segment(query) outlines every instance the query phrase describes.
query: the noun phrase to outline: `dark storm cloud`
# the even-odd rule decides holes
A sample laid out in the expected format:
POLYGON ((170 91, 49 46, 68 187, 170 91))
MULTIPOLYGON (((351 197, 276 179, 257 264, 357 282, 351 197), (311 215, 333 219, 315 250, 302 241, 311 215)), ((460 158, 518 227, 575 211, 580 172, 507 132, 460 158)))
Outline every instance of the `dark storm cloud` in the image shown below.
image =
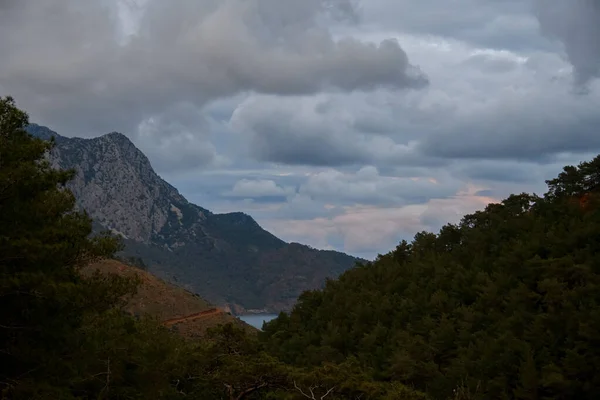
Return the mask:
POLYGON ((272 125, 268 126, 263 125, 256 127, 261 132, 252 143, 252 150, 257 160, 296 165, 337 166, 342 165, 366 163, 370 157, 361 149, 338 140, 324 132, 315 131, 302 135, 291 134, 282 136, 280 128, 272 125))
POLYGON ((391 108, 386 99, 400 97, 395 93, 365 101, 365 92, 351 96, 333 95, 329 96, 282 98, 271 96, 255 96, 240 104, 233 114, 231 127, 246 145, 246 150, 249 156, 261 161, 295 165, 330 166, 330 167, 357 166, 368 164, 382 166, 391 164, 414 165, 429 165, 436 164, 436 160, 422 156, 413 151, 409 138, 418 134, 412 126, 410 131, 401 132, 400 127, 406 126, 410 116, 402 124, 404 111, 391 108), (397 132, 405 135, 401 141, 396 141, 397 132))
POLYGON ((188 102, 200 107, 210 100, 246 91, 253 91, 285 95, 308 94, 330 89, 347 91, 366 90, 381 86, 393 88, 420 87, 427 83, 425 77, 409 63, 407 55, 395 40, 387 40, 378 45, 364 43, 349 37, 335 42, 321 20, 332 14, 339 20, 356 20, 356 14, 349 0, 233 0, 175 1, 149 0, 135 35, 124 39, 117 12, 117 0, 82 1, 78 0, 32 0, 6 3, 0 16, 0 51, 6 56, 0 57, 0 91, 13 95, 38 121, 50 125, 65 134, 96 134, 114 130, 130 132, 142 121, 179 102, 188 102))
MULTIPOLYGON (((372 164, 384 171, 397 166, 441 167, 453 161, 486 159, 533 161, 540 164, 551 162, 557 153, 600 151, 600 136, 597 131, 600 121, 597 111, 600 100, 600 92, 596 91, 584 97, 571 93, 568 78, 554 79, 555 73, 567 65, 541 56, 546 62, 539 63, 536 56, 527 57, 506 53, 475 53, 465 51, 464 60, 456 48, 457 60, 431 70, 437 83, 429 89, 401 97, 379 92, 370 95, 318 98, 299 98, 255 97, 241 104, 233 114, 233 126, 254 158, 261 160, 294 165, 339 166, 372 164)), ((502 171, 491 171, 498 176, 502 171)), ((516 180, 524 179, 519 175, 516 180)))
POLYGON ((256 99, 242 104, 234 113, 232 120, 234 128, 242 135, 247 136, 250 155, 258 160, 293 165, 335 166, 351 164, 367 164, 372 156, 368 150, 355 141, 348 140, 349 132, 345 132, 343 126, 333 126, 327 107, 323 108, 321 103, 308 100, 306 103, 292 100, 282 101, 272 97, 256 99))
POLYGON ((539 20, 542 31, 546 34, 559 40, 563 43, 567 55, 574 68, 576 84, 585 84, 591 79, 600 77, 600 0, 534 0, 536 13, 539 20))
MULTIPOLYGON (((431 135, 421 143, 420 149, 425 155, 453 159, 495 159, 528 160, 543 162, 550 161, 552 155, 563 152, 580 153, 590 151, 600 151, 600 135, 598 131, 600 116, 593 110, 599 101, 592 101, 579 107, 571 107, 560 108, 560 103, 549 104, 541 99, 530 99, 534 101, 539 100, 539 104, 505 104, 503 108, 495 109, 493 114, 483 114, 466 121, 457 121, 441 135, 431 135), (527 108, 519 109, 520 106, 529 107, 529 112, 524 112, 527 108)), ((573 100, 572 106, 579 100, 573 100)))

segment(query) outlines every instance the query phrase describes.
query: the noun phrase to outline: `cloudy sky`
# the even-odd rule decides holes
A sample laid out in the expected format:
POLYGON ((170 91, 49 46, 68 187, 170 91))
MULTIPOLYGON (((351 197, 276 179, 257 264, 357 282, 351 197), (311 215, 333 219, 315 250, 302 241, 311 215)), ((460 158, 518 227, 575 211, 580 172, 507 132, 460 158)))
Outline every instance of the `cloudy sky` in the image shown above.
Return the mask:
POLYGON ((600 4, 598 0, 9 0, 0 0, 0 95, 11 94, 35 121, 68 136, 92 137, 113 131, 123 132, 148 155, 158 173, 174 185, 191 201, 216 212, 245 211, 281 238, 370 258, 422 230, 434 230, 513 192, 545 192, 544 180, 555 176, 563 165, 588 160, 600 152, 600 4))

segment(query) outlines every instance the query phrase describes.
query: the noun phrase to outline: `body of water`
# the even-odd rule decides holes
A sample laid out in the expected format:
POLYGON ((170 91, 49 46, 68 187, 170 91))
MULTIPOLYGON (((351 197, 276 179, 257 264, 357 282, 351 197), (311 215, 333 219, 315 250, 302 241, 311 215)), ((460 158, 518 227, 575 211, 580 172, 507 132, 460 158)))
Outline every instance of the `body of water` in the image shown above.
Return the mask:
POLYGON ((246 315, 242 315, 238 316, 239 319, 252 326, 258 329, 262 329, 263 323, 268 322, 276 318, 279 315, 273 314, 250 314, 246 315))

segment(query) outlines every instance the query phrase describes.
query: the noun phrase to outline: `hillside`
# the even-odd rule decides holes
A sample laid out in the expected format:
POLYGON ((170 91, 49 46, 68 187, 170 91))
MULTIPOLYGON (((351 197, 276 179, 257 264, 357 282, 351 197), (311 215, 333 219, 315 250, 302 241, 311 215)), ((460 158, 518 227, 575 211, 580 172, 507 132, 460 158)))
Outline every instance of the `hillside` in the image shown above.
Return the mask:
POLYGON ((160 322, 186 337, 194 337, 203 335, 207 329, 230 323, 234 324, 250 331, 255 330, 223 310, 217 308, 197 295, 162 280, 145 271, 114 260, 107 259, 86 266, 82 271, 84 276, 88 276, 97 270, 103 274, 113 274, 125 277, 139 279, 140 283, 134 296, 128 300, 125 310, 134 316, 149 315, 157 318, 160 322))
POLYGON ((337 280, 329 282, 324 290, 304 293, 289 316, 285 314, 267 325, 261 339, 272 354, 292 365, 309 366, 355 359, 378 381, 401 383, 424 391, 433 399, 600 399, 600 219, 600 160, 599 156, 590 162, 568 167, 556 179, 548 181, 549 191, 544 197, 525 194, 511 196, 499 204, 491 204, 484 210, 464 217, 458 225, 446 225, 436 234, 424 232, 416 235, 412 243, 403 242, 393 251, 372 262, 347 271, 337 280))
POLYGON ((147 158, 126 136, 115 132, 93 139, 65 138, 44 127, 32 124, 27 130, 35 136, 46 140, 55 136, 57 145, 49 156, 53 167, 77 170, 76 176, 68 185, 75 195, 78 207, 87 211, 93 219, 96 230, 108 229, 124 238, 126 248, 122 256, 140 258, 152 273, 196 293, 213 303, 239 313, 251 310, 274 312, 289 310, 299 295, 305 290, 320 288, 328 277, 335 277, 354 265, 359 259, 338 252, 317 250, 300 244, 284 242, 260 227, 253 218, 243 213, 216 214, 189 202, 172 186, 160 178, 154 171, 147 158))

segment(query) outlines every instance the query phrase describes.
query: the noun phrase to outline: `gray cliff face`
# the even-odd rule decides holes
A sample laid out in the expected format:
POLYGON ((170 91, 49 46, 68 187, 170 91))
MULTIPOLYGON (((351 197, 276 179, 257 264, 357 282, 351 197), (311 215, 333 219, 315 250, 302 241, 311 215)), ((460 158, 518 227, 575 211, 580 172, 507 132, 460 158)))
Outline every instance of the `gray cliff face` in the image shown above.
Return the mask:
POLYGON ((202 295, 209 301, 241 312, 245 309, 258 309, 271 312, 290 309, 302 291, 322 287, 326 278, 335 277, 361 260, 338 252, 316 250, 299 244, 288 244, 261 228, 253 218, 243 213, 215 214, 189 202, 173 187, 156 174, 146 156, 125 136, 119 133, 112 133, 93 139, 69 138, 63 137, 42 126, 32 125, 28 129, 32 135, 47 140, 54 136, 56 144, 48 158, 55 167, 76 170, 76 176, 68 185, 76 197, 78 207, 87 211, 98 229, 108 229, 124 238, 125 248, 123 256, 141 259, 152 273, 202 295))
MULTIPOLYGON (((133 145, 129 139, 120 133, 111 133, 94 139, 66 138, 61 137, 49 158, 53 165, 60 168, 76 168, 76 177, 68 185, 75 195, 79 206, 87 211, 96 222, 118 234, 138 242, 149 243, 161 232, 170 219, 178 221, 183 218, 182 208, 193 215, 186 216, 201 221, 205 219, 207 211, 199 207, 192 207, 178 191, 159 177, 153 170, 147 157, 133 145)), ((49 137, 39 132, 39 137, 49 137)), ((38 131, 45 128, 39 127, 32 132, 38 131)))

